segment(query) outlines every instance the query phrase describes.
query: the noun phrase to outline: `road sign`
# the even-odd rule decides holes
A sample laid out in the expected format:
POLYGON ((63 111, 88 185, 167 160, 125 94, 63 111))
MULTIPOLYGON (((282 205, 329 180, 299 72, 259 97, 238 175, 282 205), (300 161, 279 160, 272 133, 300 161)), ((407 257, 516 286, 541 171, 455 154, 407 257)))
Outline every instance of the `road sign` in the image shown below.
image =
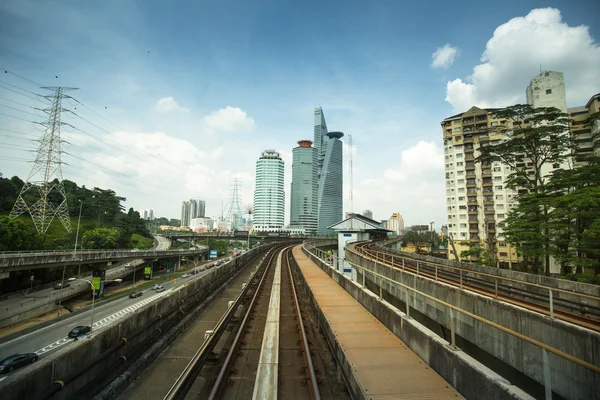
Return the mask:
POLYGON ((217 250, 210 250, 210 254, 209 255, 210 259, 212 259, 217 258, 218 254, 217 255, 217 250))
POLYGON ((34 275, 31 275, 30 277, 30 281, 33 281, 34 279, 34 275))

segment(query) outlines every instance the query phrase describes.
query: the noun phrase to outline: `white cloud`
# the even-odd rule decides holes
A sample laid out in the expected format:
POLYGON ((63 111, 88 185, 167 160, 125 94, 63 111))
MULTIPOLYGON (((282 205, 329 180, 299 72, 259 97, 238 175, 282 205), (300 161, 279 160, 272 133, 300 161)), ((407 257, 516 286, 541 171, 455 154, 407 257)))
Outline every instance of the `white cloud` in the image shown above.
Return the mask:
POLYGON ((358 188, 355 192, 355 202, 367 208, 376 210, 376 219, 387 219, 394 212, 400 212, 408 224, 427 223, 434 219, 439 224, 444 223, 446 217, 442 214, 445 204, 445 199, 443 175, 443 149, 434 142, 419 141, 418 143, 407 149, 401 151, 397 161, 383 171, 382 177, 370 177, 359 182, 358 188), (375 203, 377 207, 370 206, 375 203))
POLYGON ((600 47, 590 35, 588 27, 584 25, 573 27, 562 21, 560 11, 552 8, 533 9, 527 16, 514 18, 496 28, 492 37, 487 43, 486 48, 481 58, 482 63, 474 67, 472 75, 465 80, 458 79, 448 82, 446 100, 452 105, 455 112, 462 112, 474 105, 482 107, 498 107, 525 102, 525 90, 531 79, 539 73, 540 69, 564 72, 568 106, 575 106, 583 104, 600 89, 597 71, 600 60, 600 47))
POLYGON ((448 43, 442 47, 437 49, 432 55, 432 62, 431 66, 437 69, 441 68, 446 69, 452 66, 459 54, 458 48, 455 47, 448 43))
POLYGON ((190 111, 190 110, 186 108, 179 105, 174 99, 175 98, 168 96, 170 97, 165 97, 158 100, 154 108, 159 112, 163 113, 174 112, 182 112, 186 113, 190 111))
POLYGON ((229 133, 237 133, 250 131, 256 127, 255 120, 248 116, 246 112, 237 107, 232 107, 228 105, 226 108, 220 109, 204 117, 202 121, 205 128, 210 132, 229 133))

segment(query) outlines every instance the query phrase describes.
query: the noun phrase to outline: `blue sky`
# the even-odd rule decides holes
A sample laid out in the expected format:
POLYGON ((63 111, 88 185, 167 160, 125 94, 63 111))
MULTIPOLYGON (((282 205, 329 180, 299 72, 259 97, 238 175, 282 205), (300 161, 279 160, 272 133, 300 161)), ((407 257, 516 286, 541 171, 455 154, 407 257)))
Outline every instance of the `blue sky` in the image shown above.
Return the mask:
MULTIPOLYGON (((158 215, 178 217, 180 201, 190 197, 207 198, 209 216, 221 213, 221 201, 227 200, 230 177, 240 177, 244 185, 244 203, 251 203, 254 180, 254 164, 261 151, 270 147, 281 151, 286 163, 286 181, 289 186, 291 151, 299 139, 312 138, 312 114, 314 106, 322 106, 330 129, 352 134, 354 146, 354 210, 372 209, 377 219, 387 218, 393 211, 403 214, 408 224, 445 222, 445 204, 442 141, 438 122, 469 104, 490 105, 524 102, 524 89, 541 67, 565 72, 569 106, 580 105, 600 89, 597 68, 599 59, 598 28, 594 16, 600 15, 600 5, 594 1, 414 2, 384 1, 356 1, 301 2, 295 1, 115 1, 85 2, 9 0, 0 4, 0 67, 42 84, 80 87, 72 96, 96 112, 80 107, 75 112, 103 129, 76 118, 67 120, 90 135, 75 131, 64 134, 82 147, 69 149, 95 164, 66 156, 65 177, 89 186, 110 187, 128 198, 127 205, 136 208, 154 207, 158 215), (432 68, 432 53, 448 43, 456 55, 441 68, 432 68), (496 28, 504 24, 521 29, 522 41, 506 35, 494 41, 496 28), (474 73, 474 67, 487 62, 494 72, 492 77, 474 73), (547 7, 555 10, 529 14, 535 9, 547 7), (535 32, 540 29, 545 33, 541 41, 535 32), (526 22, 511 19, 530 15, 526 22), (569 37, 568 44, 559 44, 563 37, 569 37), (487 50, 488 60, 481 60, 487 50)), ((0 111, 13 117, 0 116, 0 128, 40 135, 31 124, 11 117, 40 118, 0 106, 0 111)), ((0 103, 31 111, 13 101, 39 107, 35 101, 0 87, 0 103)), ((0 170, 4 175, 27 175, 28 163, 0 159, 0 170)), ((0 80, 41 94, 37 86, 12 74, 2 74, 0 80)), ((2 148, 0 157, 13 152, 2 148)))

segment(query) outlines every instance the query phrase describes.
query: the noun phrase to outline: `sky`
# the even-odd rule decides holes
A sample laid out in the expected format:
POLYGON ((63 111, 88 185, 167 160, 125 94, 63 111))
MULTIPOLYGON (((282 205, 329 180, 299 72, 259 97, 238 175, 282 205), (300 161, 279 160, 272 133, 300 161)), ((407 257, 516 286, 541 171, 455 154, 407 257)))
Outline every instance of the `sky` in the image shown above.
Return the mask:
POLYGON ((438 2, 360 1, 216 1, 108 0, 93 2, 6 0, 0 2, 0 172, 6 177, 28 177, 41 127, 47 102, 39 96, 51 93, 39 86, 75 87, 63 102, 62 121, 69 124, 61 129, 63 176, 89 188, 112 189, 126 198, 125 207, 154 208, 156 215, 179 219, 182 199, 204 198, 208 217, 226 213, 233 178, 242 182, 242 206, 252 204, 256 161, 264 149, 279 150, 286 165, 286 221, 288 221, 292 150, 300 139, 313 139, 313 108, 322 106, 329 130, 344 131, 344 211, 372 210, 375 219, 384 220, 397 211, 403 215, 406 225, 434 223, 436 227, 446 223, 442 130, 439 121, 474 106, 504 106, 525 102, 525 88, 540 69, 564 72, 568 107, 584 105, 592 95, 600 92, 599 1, 568 1, 438 2))

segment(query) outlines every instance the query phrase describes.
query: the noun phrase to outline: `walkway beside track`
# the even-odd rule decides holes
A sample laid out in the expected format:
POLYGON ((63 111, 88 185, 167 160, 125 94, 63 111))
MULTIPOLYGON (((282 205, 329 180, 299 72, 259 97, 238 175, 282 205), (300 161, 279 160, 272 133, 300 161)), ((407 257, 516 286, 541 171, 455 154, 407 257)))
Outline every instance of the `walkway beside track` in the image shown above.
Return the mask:
POLYGON ((327 321, 348 362, 351 366, 355 377, 363 391, 371 400, 386 399, 458 399, 463 398, 454 388, 426 364, 396 336, 363 307, 303 253, 301 244, 293 248, 293 255, 320 309, 327 321))

